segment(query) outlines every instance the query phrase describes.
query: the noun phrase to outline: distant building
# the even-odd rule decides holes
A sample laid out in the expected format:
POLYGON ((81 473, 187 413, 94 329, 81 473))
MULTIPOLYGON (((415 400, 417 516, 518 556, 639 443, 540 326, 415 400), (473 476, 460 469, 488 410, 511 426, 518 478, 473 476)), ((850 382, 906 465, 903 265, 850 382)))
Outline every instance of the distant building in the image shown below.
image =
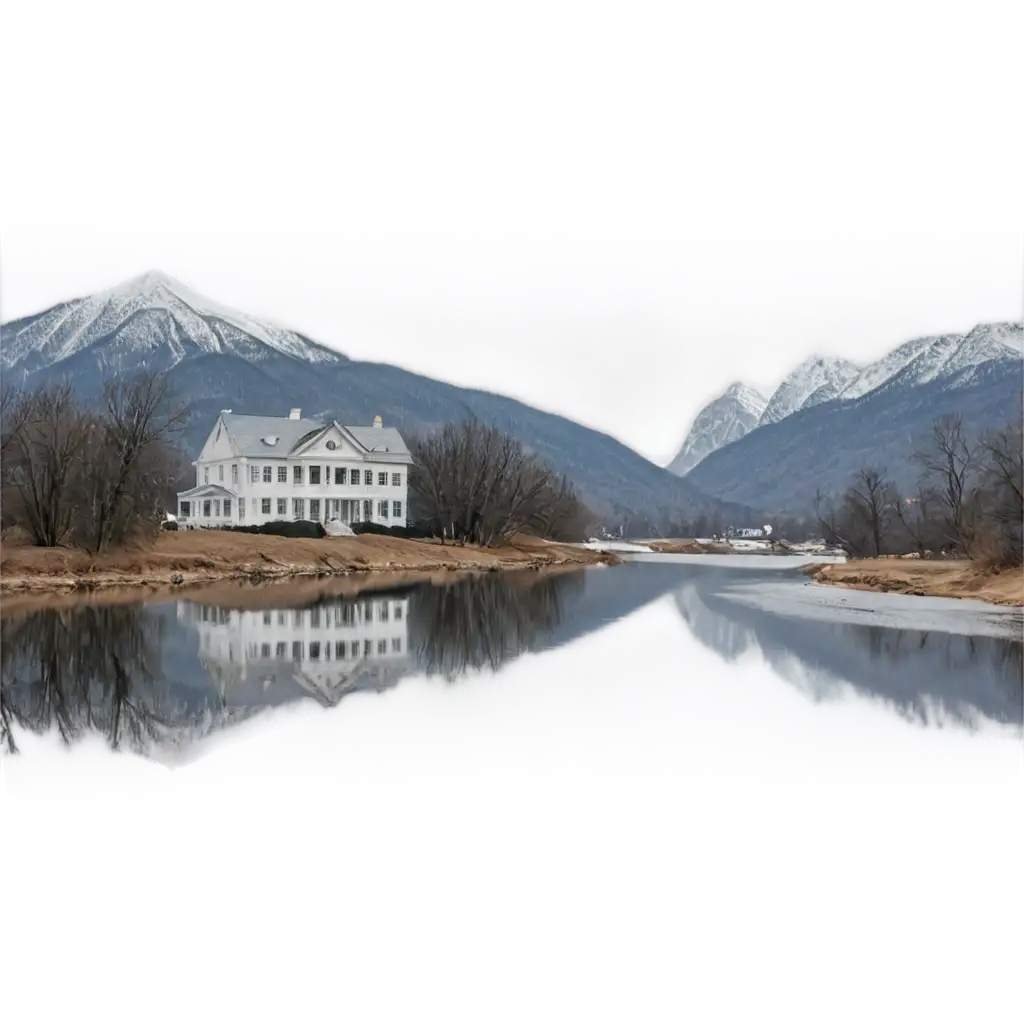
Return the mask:
POLYGON ((302 418, 300 409, 292 409, 288 417, 241 415, 225 409, 220 414, 196 462, 196 486, 178 494, 177 518, 182 527, 260 524, 282 519, 376 523, 405 526, 407 521, 408 469, 413 460, 398 430, 384 427, 379 415, 371 426, 344 426, 334 421, 326 423, 302 418))

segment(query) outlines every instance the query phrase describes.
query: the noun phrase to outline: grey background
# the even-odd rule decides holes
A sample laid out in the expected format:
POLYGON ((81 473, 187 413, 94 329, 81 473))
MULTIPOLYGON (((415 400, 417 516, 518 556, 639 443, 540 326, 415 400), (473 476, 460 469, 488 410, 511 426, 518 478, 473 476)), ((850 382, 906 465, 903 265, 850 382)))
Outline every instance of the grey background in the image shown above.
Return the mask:
MULTIPOLYGON (((176 815, 4 813, 0 818, 0 1004, 4 1021, 405 1021, 987 1022, 1020 1020, 1021 822, 1020 813, 800 812, 305 813, 176 815)), ((0 212, 427 213, 1018 213, 1024 209, 1024 17, 1019 12, 512 14, 362 12, 354 14, 136 14, 0 10, 0 212)))

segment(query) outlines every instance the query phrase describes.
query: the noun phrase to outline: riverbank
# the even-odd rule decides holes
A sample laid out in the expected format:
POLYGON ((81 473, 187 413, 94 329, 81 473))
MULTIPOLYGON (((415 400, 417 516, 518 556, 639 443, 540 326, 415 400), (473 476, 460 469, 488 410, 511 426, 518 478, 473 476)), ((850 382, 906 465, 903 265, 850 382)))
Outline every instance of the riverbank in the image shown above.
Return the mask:
POLYGON ((315 539, 289 538, 222 531, 162 532, 153 543, 94 555, 74 549, 0 545, 0 593, 43 591, 55 592, 111 587, 184 585, 240 578, 256 582, 276 579, 381 572, 496 571, 618 562, 614 555, 522 536, 501 548, 442 545, 436 542, 369 535, 315 539))
POLYGON ((941 561, 910 560, 881 558, 858 560, 834 564, 810 564, 800 570, 816 582, 843 588, 921 596, 975 599, 1001 605, 1024 606, 1024 572, 1020 568, 1000 571, 982 569, 970 562, 957 560, 941 561))

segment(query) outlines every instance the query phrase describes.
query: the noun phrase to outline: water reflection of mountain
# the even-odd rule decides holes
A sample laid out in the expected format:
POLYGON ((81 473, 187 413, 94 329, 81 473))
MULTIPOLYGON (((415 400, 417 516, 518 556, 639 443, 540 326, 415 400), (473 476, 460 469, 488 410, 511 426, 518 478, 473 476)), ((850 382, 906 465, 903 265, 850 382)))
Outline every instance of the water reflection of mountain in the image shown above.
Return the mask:
POLYGON ((967 726, 983 719, 1020 727, 1024 711, 1023 646, 1010 640, 821 621, 802 620, 738 602, 730 597, 731 590, 755 582, 757 577, 731 570, 696 569, 690 570, 674 595, 677 608, 696 638, 730 662, 748 651, 760 651, 776 672, 816 700, 839 697, 846 683, 861 693, 885 702, 907 718, 924 722, 950 720, 967 726))
POLYGON ((217 593, 218 604, 205 602, 201 590, 191 600, 137 605, 81 605, 0 619, 0 743, 15 750, 14 726, 42 733, 55 727, 66 743, 90 732, 102 734, 112 746, 152 753, 185 749, 203 736, 268 708, 308 698, 330 708, 351 692, 389 688, 414 671, 452 680, 469 671, 496 668, 523 652, 563 644, 666 593, 676 581, 627 567, 612 572, 603 569, 554 574, 528 572, 467 578, 444 585, 419 585, 355 596, 333 596, 319 586, 251 589, 234 602, 217 593))

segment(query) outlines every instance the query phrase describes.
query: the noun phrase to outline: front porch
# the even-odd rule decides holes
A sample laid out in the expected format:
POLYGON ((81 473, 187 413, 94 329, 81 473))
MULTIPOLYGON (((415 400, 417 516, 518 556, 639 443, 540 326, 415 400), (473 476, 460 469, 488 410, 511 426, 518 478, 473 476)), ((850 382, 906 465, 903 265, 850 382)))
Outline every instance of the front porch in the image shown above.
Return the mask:
POLYGON ((181 528, 217 527, 238 523, 237 515, 242 501, 235 492, 217 484, 205 484, 177 494, 177 516, 181 528))

